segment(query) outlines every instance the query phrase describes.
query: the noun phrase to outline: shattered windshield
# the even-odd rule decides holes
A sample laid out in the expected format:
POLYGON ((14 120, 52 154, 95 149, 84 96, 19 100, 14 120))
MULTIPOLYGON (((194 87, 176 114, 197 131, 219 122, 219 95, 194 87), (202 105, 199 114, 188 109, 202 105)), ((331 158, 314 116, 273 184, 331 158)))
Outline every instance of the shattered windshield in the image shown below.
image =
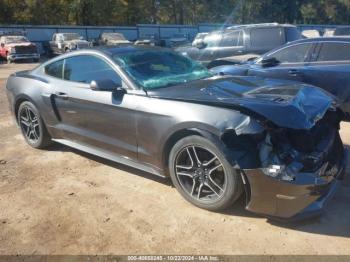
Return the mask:
POLYGON ((23 36, 7 36, 5 41, 6 41, 7 44, 12 43, 28 42, 29 42, 27 38, 23 36))
POLYGON ((80 35, 76 33, 71 33, 67 34, 64 34, 63 36, 65 41, 78 40, 80 39, 80 35))
POLYGON ((213 75, 208 70, 198 63, 188 58, 167 50, 139 50, 116 55, 113 58, 135 82, 147 90, 165 87, 210 77, 213 75))

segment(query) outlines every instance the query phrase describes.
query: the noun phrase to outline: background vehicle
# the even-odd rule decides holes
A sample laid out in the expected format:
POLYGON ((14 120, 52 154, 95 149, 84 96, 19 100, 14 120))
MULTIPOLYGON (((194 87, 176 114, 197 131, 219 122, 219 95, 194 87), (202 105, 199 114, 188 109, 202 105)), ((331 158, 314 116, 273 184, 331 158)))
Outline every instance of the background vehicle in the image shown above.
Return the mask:
POLYGON ((28 40, 24 35, 13 33, 7 33, 7 34, 0 36, 0 56, 5 59, 10 63, 14 61, 23 60, 33 60, 34 62, 38 62, 40 58, 36 45, 28 40))
POLYGON ((234 26, 223 30, 211 32, 204 37, 203 41, 197 41, 196 46, 180 48, 176 49, 176 51, 193 59, 200 61, 209 68, 216 66, 227 64, 233 64, 249 58, 258 56, 272 49, 282 45, 288 42, 296 40, 301 38, 300 33, 296 27, 292 25, 283 25, 275 23, 269 24, 261 24, 234 26))
POLYGON ((134 43, 136 45, 156 46, 160 45, 160 41, 158 41, 158 36, 155 34, 143 34, 145 35, 141 35, 134 43))
POLYGON ((197 46, 202 42, 206 35, 210 34, 206 32, 202 33, 198 33, 194 39, 192 43, 192 46, 196 47, 197 46))
POLYGON ((176 47, 190 43, 189 39, 189 35, 187 34, 174 34, 169 40, 169 44, 167 45, 171 48, 176 48, 176 47))
POLYGON ((322 37, 297 41, 271 51, 256 60, 242 65, 212 68, 215 73, 221 72, 232 75, 241 75, 258 76, 291 80, 300 81, 320 87, 336 96, 340 101, 342 110, 346 113, 347 120, 350 120, 350 37, 331 37, 333 38, 322 37))
POLYGON ((87 48, 91 46, 91 43, 83 39, 83 37, 76 33, 55 33, 57 34, 53 34, 52 41, 49 42, 50 50, 51 54, 55 54, 56 55, 61 54, 75 50, 77 50, 87 48))
POLYGON ((282 80, 266 80, 254 77, 217 77, 195 62, 168 49, 128 46, 118 48, 99 50, 82 50, 63 55, 47 62, 31 71, 19 72, 9 77, 6 87, 11 108, 28 144, 36 148, 42 148, 50 144, 51 139, 58 142, 90 153, 162 176, 170 176, 174 184, 185 199, 197 206, 211 210, 221 210, 231 205, 245 190, 247 198, 247 210, 281 218, 295 218, 299 215, 309 215, 320 211, 335 191, 343 169, 343 146, 338 132, 341 113, 336 107, 332 98, 317 88, 282 80))
POLYGON ((321 34, 319 30, 303 30, 302 32, 302 36, 305 38, 316 38, 321 36, 321 34))
POLYGON ((99 36, 98 43, 100 45, 115 45, 126 44, 130 44, 131 42, 125 38, 123 34, 119 33, 111 32, 104 32, 99 36))

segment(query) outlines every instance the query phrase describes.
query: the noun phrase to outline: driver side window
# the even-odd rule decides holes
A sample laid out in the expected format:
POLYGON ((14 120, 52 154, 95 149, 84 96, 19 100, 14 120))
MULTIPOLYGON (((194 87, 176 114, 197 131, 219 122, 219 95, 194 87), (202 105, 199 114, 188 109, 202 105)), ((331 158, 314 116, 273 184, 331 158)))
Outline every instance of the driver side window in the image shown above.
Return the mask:
POLYGON ((291 46, 267 55, 266 54, 265 59, 271 58, 275 58, 281 63, 302 63, 306 61, 309 51, 312 46, 312 44, 308 43, 306 44, 302 44, 291 46))
POLYGON ((81 55, 65 59, 64 71, 63 75, 65 80, 89 84, 94 80, 104 80, 108 79, 113 81, 116 85, 120 85, 121 79, 115 71, 108 63, 101 59, 97 57, 90 55, 81 55))

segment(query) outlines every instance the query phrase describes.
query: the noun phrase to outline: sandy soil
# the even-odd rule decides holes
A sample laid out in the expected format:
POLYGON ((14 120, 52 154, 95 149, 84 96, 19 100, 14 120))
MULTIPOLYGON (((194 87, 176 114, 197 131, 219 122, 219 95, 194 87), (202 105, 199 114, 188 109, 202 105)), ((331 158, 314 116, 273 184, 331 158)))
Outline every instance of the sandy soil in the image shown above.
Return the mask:
MULTIPOLYGON (((299 223, 288 225, 273 223, 265 218, 253 215, 243 209, 243 198, 224 214, 214 213, 199 209, 184 201, 169 182, 145 173, 58 145, 48 150, 36 150, 26 145, 9 112, 5 91, 5 82, 8 75, 12 72, 32 68, 35 64, 0 65, 0 254, 196 254, 350 254, 350 186, 349 175, 322 217, 299 223)), ((345 144, 350 144, 350 124, 343 124, 341 132, 345 144)))

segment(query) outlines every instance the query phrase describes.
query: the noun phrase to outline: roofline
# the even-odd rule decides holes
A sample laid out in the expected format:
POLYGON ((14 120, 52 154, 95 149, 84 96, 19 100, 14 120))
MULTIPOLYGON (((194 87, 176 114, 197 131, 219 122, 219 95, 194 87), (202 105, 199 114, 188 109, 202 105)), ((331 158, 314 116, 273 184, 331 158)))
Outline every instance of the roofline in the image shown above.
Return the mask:
POLYGON ((230 30, 233 29, 250 28, 255 27, 272 27, 276 26, 289 27, 296 27, 295 25, 289 24, 280 24, 275 22, 273 23, 264 23, 252 24, 248 24, 236 25, 225 28, 226 29, 230 30))

